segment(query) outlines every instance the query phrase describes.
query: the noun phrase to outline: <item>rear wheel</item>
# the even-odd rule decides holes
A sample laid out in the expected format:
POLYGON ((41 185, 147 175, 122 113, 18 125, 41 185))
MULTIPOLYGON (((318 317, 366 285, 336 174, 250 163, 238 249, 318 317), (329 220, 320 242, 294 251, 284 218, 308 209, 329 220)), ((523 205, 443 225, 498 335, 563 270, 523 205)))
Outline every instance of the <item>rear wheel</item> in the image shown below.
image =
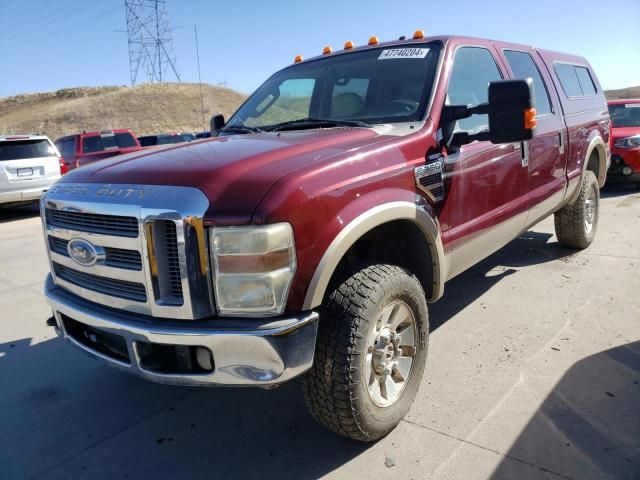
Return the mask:
POLYGON ((555 213, 555 228, 559 243, 564 246, 572 248, 584 249, 590 245, 595 237, 599 214, 599 188, 595 174, 591 171, 586 171, 583 179, 579 195, 576 201, 571 205, 567 205, 555 213))
POLYGON ((361 441, 373 441, 389 433, 406 414, 416 395, 425 366, 428 340, 428 317, 425 295, 417 278, 398 266, 376 264, 357 267, 343 273, 334 285, 321 310, 321 314, 314 365, 305 378, 304 389, 306 402, 314 418, 324 426, 337 433, 361 441))

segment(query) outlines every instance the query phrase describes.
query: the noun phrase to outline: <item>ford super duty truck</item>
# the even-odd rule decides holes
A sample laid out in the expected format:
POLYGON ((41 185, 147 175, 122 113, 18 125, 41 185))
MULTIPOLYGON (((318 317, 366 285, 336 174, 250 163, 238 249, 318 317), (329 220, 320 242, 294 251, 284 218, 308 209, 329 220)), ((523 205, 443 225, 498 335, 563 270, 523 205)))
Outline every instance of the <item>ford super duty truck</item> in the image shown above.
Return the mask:
POLYGON ((554 215, 558 240, 563 246, 584 249, 592 242, 598 225, 599 195, 609 164, 609 116, 602 89, 590 65, 584 58, 509 43, 462 37, 425 37, 420 30, 412 38, 382 43, 373 37, 361 48, 348 41, 340 52, 327 47, 319 57, 295 62, 272 76, 227 120, 213 117, 213 139, 115 157, 71 171, 41 201, 42 220, 51 269, 44 291, 54 314, 47 322, 72 344, 108 364, 147 379, 168 384, 272 387, 302 375, 308 409, 322 425, 351 438, 370 442, 386 434, 403 418, 415 397, 425 368, 429 335, 428 304, 443 297, 446 281, 493 253, 548 215, 554 215))

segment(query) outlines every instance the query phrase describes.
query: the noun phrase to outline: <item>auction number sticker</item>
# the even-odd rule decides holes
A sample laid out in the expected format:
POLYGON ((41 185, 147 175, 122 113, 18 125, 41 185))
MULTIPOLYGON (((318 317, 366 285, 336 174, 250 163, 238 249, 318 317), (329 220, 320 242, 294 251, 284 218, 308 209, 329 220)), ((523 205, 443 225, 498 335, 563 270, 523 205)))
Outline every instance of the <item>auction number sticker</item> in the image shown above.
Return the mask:
POLYGON ((625 108, 640 108, 640 103, 633 103, 631 104, 625 104, 625 108))
POLYGON ((379 60, 394 59, 398 59, 425 58, 429 51, 429 48, 397 48, 395 49, 389 49, 383 50, 380 54, 378 58, 379 60))

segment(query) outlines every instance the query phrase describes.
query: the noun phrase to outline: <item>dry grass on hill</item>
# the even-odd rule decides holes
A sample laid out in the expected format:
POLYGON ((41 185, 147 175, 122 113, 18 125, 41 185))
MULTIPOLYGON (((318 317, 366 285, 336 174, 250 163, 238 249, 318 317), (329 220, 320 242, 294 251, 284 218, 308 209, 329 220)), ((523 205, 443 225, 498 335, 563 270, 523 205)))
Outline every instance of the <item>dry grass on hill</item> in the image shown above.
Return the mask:
MULTIPOLYGON (((138 135, 172 130, 197 132, 203 130, 199 88, 198 84, 180 83, 163 83, 159 84, 144 84, 133 87, 88 87, 70 88, 47 93, 39 93, 0 98, 0 134, 11 133, 44 133, 53 139, 63 135, 83 131, 118 128, 131 128, 138 135)), ((212 114, 220 112, 228 118, 242 102, 246 96, 230 89, 203 84, 205 119, 206 128, 212 114)))
POLYGON ((640 98, 640 85, 635 87, 631 87, 615 90, 610 90, 604 92, 608 100, 625 99, 636 98, 640 98))

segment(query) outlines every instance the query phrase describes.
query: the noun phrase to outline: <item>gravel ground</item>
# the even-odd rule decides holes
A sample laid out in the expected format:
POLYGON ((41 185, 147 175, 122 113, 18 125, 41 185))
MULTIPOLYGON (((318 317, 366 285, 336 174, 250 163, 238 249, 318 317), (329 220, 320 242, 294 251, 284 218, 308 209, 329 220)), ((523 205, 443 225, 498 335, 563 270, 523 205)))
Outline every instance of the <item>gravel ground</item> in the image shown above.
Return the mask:
POLYGON ((335 478, 520 479, 555 478, 586 479, 640 479, 640 192, 629 190, 604 191, 596 243, 583 252, 561 249, 556 242, 550 218, 447 285, 444 298, 431 307, 431 341, 427 369, 419 395, 408 417, 387 438, 368 446, 339 438, 317 426, 305 410, 298 381, 275 390, 181 388, 152 384, 101 365, 58 339, 44 321, 50 314, 41 290, 47 267, 39 219, 35 208, 0 210, 0 478, 96 479, 103 478, 335 478))

